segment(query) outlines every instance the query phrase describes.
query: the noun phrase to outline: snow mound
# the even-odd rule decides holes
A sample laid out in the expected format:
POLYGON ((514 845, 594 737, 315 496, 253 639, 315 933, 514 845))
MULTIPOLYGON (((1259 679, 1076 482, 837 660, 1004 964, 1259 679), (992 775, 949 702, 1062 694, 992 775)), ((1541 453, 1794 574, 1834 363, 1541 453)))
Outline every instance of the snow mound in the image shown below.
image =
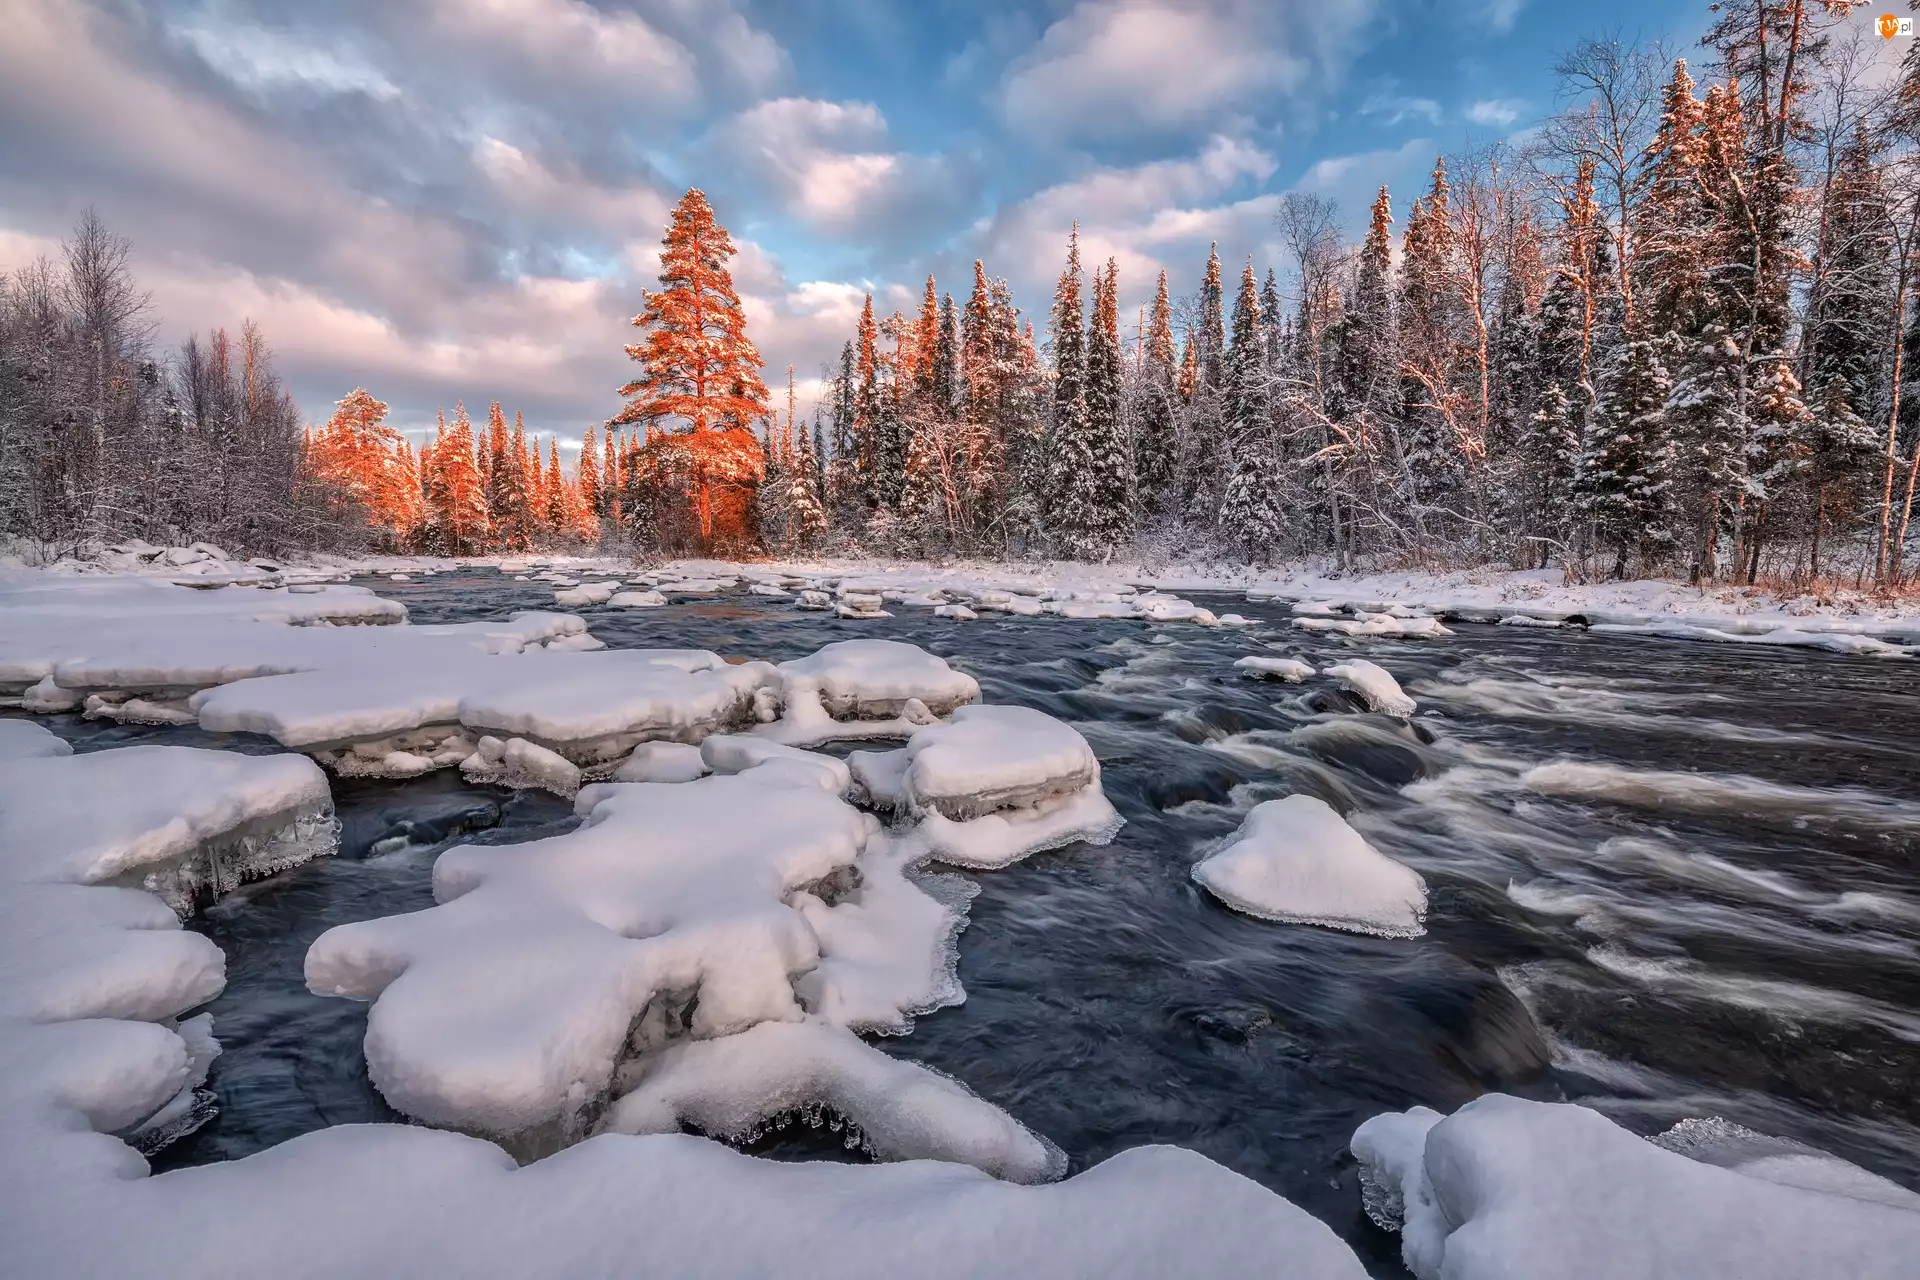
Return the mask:
POLYGON ((1375 850, 1338 813, 1317 797, 1297 794, 1257 804, 1227 843, 1192 867, 1193 879, 1231 908, 1270 921, 1311 924, 1390 937, 1415 937, 1423 933, 1427 899, 1425 883, 1417 872, 1375 850))
POLYGON ((717 774, 732 775, 751 770, 770 761, 779 761, 803 771, 789 773, 795 777, 806 777, 832 795, 843 798, 851 788, 852 779, 847 762, 831 756, 790 747, 761 737, 738 735, 715 735, 705 739, 700 748, 701 759, 708 769, 717 774))
POLYGON ((1351 1148, 1361 1163, 1369 1213, 1402 1233, 1403 1261, 1419 1280, 1501 1280, 1521 1276, 1553 1276, 1560 1280, 1622 1280, 1650 1276, 1722 1276, 1753 1280, 1796 1280, 1816 1276, 1887 1280, 1910 1276, 1920 1252, 1920 1211, 1860 1193, 1871 1175, 1836 1177, 1831 1156, 1817 1186, 1796 1185, 1766 1175, 1780 1171, 1778 1154, 1718 1166, 1642 1140, 1591 1109, 1489 1094, 1444 1118, 1425 1108, 1376 1116, 1356 1130, 1351 1148))
POLYGON ((906 737, 919 727, 979 698, 979 686, 973 677, 953 670, 945 660, 905 642, 870 639, 833 642, 809 656, 779 664, 782 683, 780 719, 759 731, 791 746, 805 746, 838 739, 870 737, 906 737))
POLYGON ((1025 808, 1099 784, 1100 768, 1083 735, 1066 723, 1027 707, 973 705, 956 708, 950 723, 920 729, 910 738, 899 801, 910 814, 936 813, 959 823, 1005 809, 1025 808))
POLYGON ((941 604, 934 608, 935 616, 960 621, 969 621, 976 620, 978 615, 973 609, 961 604, 941 604))
POLYGON ((654 1055, 636 1085, 611 1108, 604 1128, 619 1133, 676 1133, 686 1123, 711 1136, 738 1141, 755 1137, 776 1119, 797 1112, 818 1125, 823 1110, 857 1128, 847 1141, 888 1160, 937 1159, 967 1164, 1010 1182, 1034 1184, 1056 1180, 1066 1169, 1064 1153, 958 1083, 918 1064, 889 1057, 839 1026, 813 1019, 790 1023, 766 1023, 721 1039, 680 1041, 654 1055))
POLYGON ((335 851, 338 834, 325 775, 310 761, 294 755, 250 756, 185 747, 152 745, 72 755, 7 760, 0 772, 0 846, 15 878, 40 882, 130 886, 155 894, 184 918, 200 899, 222 895, 242 883, 335 851))
POLYGON ((365 1040, 370 1076, 396 1108, 427 1122, 498 1136, 527 1154, 545 1151, 584 1135, 631 1080, 644 1078, 655 1056, 684 1038, 711 1040, 805 1016, 794 978, 806 974, 808 1001, 846 1026, 886 1029, 955 995, 950 945, 959 912, 904 880, 905 856, 887 846, 876 825, 818 784, 822 771, 774 744, 733 739, 716 746, 711 761, 726 767, 761 754, 739 774, 668 785, 616 784, 586 787, 576 803, 584 824, 568 834, 514 847, 460 846, 443 855, 433 871, 438 907, 408 915, 339 926, 321 937, 307 955, 307 981, 316 992, 374 999, 365 1040), (870 843, 887 859, 860 867, 870 843))
POLYGON ((1111 842, 1124 822, 1096 781, 1077 791, 1042 801, 1028 807, 1003 810, 963 822, 956 822, 934 811, 925 815, 914 832, 933 858, 948 865, 985 870, 1003 868, 1034 853, 1082 841, 1099 846, 1111 842))
POLYGON ((656 590, 650 589, 641 591, 626 591, 618 592, 610 596, 606 603, 612 608, 649 608, 665 606, 668 602, 663 594, 656 590))
POLYGON ((608 603, 621 584, 616 581, 584 582, 572 587, 563 587, 555 591, 556 604, 569 607, 588 606, 608 603))
POLYGON ((1398 612, 1372 612, 1356 609, 1352 619, 1309 615, 1294 617, 1293 624, 1296 628, 1316 633, 1327 633, 1358 637, 1434 638, 1454 635, 1437 617, 1421 614, 1405 614, 1398 612))
POLYGON ((1234 667, 1250 678, 1275 680, 1290 683, 1299 683, 1317 673, 1311 665, 1301 660, 1260 655, 1249 655, 1235 661, 1234 667))
POLYGON ((518 737, 503 741, 490 735, 480 737, 473 753, 460 763, 461 774, 472 783, 502 785, 517 789, 543 789, 564 797, 572 797, 583 781, 580 768, 554 751, 518 737))
POLYGON ((1359 695, 1373 711, 1389 715, 1412 716, 1417 708, 1415 700, 1404 692, 1393 676, 1383 668, 1365 659, 1352 659, 1344 663, 1326 667, 1322 673, 1339 679, 1344 686, 1359 695))
POLYGON ((7 760, 67 756, 72 754, 71 745, 35 721, 12 718, 0 718, 0 760, 7 760))
POLYGON ((653 742, 641 744, 614 772, 610 780, 618 782, 678 783, 692 781, 710 772, 700 747, 676 742, 653 742))

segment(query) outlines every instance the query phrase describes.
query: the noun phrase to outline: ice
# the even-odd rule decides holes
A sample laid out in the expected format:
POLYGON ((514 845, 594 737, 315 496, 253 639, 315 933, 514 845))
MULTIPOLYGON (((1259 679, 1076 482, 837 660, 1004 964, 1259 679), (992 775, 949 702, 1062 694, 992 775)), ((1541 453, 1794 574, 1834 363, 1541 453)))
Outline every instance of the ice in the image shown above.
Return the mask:
POLYGON ((663 594, 657 590, 650 589, 641 591, 624 591, 613 594, 606 602, 611 608, 649 608, 665 606, 668 602, 663 594))
POLYGON ((72 749, 68 743, 37 722, 13 718, 0 718, 0 761, 33 758, 54 757, 72 755, 72 749))
POLYGON ((1100 767, 1085 739, 1068 724, 1026 707, 973 705, 956 708, 950 723, 916 730, 905 749, 908 756, 900 797, 905 810, 917 816, 933 811, 961 823, 1007 808, 1024 808, 1098 784, 1100 767))
POLYGON ((935 616, 959 621, 969 621, 976 620, 978 615, 973 609, 961 604, 943 604, 935 607, 934 611, 935 616))
POLYGON ((1265 920, 1309 924, 1392 937, 1413 937, 1422 934, 1427 902, 1425 882, 1417 872, 1375 850, 1339 814, 1318 797, 1296 794, 1258 804, 1227 843, 1194 865, 1192 877, 1227 906, 1265 920))
POLYGON ((975 869, 999 869, 1041 851, 1081 841, 1097 845, 1110 843, 1124 822, 1095 781, 1081 790, 1024 808, 1006 810, 959 823, 933 811, 925 815, 914 832, 935 859, 950 865, 975 869))
POLYGON ((1289 683, 1299 683, 1317 673, 1309 663, 1296 659, 1275 657, 1264 655, 1249 655, 1235 661, 1234 667, 1251 678, 1276 680, 1289 683))
POLYGON ((809 589, 801 591, 795 607, 801 610, 812 611, 828 611, 835 607, 833 598, 828 591, 809 589))
MULTIPOLYGON (((1355 1132, 1352 1148, 1386 1205, 1396 1189, 1404 1207, 1403 1260, 1419 1280, 1490 1280, 1548 1275, 1565 1280, 1621 1280, 1649 1276, 1724 1276, 1750 1280, 1801 1280, 1813 1276, 1881 1280, 1909 1277, 1920 1254, 1920 1213, 1908 1206, 1912 1195, 1865 1196, 1869 1174, 1842 1175, 1831 1158, 1766 1154, 1721 1167, 1642 1140, 1592 1109, 1489 1094, 1443 1119, 1423 1108, 1374 1117, 1355 1132), (1813 1187, 1776 1179, 1781 1173, 1812 1173, 1813 1187)), ((1726 1154, 1723 1141, 1706 1143, 1702 1155, 1726 1154)))
POLYGON ((1717 1117, 1687 1119, 1648 1139, 1652 1144, 1702 1162, 1785 1185, 1876 1202, 1911 1211, 1920 1211, 1920 1194, 1829 1154, 1793 1140, 1763 1134, 1717 1117))
POLYGON ((157 744, 67 756, 9 759, 0 771, 0 848, 18 880, 95 885, 117 884, 148 889, 185 917, 199 897, 220 895, 244 881, 332 852, 338 840, 326 778, 311 761, 293 755, 253 756, 157 744))
POLYGON ((582 781, 582 772, 579 767, 556 752, 521 738, 501 739, 491 736, 481 736, 473 753, 459 764, 463 776, 474 783, 503 785, 517 789, 538 788, 569 798, 576 794, 582 781))
POLYGON ((847 757, 854 784, 852 796, 857 802, 882 810, 893 810, 899 806, 910 756, 904 748, 890 751, 854 751, 847 757))
POLYGON ((617 581, 582 582, 576 586, 562 588, 555 590, 555 600, 557 604, 568 607, 589 606, 608 603, 621 584, 617 581))
POLYGON ((656 739, 697 740, 705 734, 754 721, 756 693, 777 681, 776 670, 766 663, 731 664, 702 650, 609 650, 595 653, 542 652, 500 657, 453 651, 350 670, 332 669, 241 681, 196 694, 190 701, 204 728, 265 734, 288 747, 311 751, 342 773, 399 776, 463 762, 481 735, 525 739, 582 766, 616 761, 642 742, 656 739))
POLYGON ((822 1108, 856 1126, 866 1148, 885 1160, 937 1159, 967 1164, 1012 1183, 1052 1182, 1065 1171, 1066 1156, 993 1105, 985 1103, 956 1082, 918 1064, 889 1057, 833 1023, 810 1019, 792 1023, 764 1023, 730 1037, 673 1043, 650 1060, 637 1084, 611 1108, 605 1128, 619 1133, 675 1133, 686 1123, 709 1135, 739 1140, 755 1134, 773 1118, 795 1112, 812 1113, 816 1125, 822 1108))
POLYGON ((699 746, 674 742, 653 742, 640 745, 613 773, 611 781, 631 782, 674 783, 692 781, 710 772, 699 746))
POLYGON ((674 784, 600 784, 579 793, 580 828, 560 836, 512 847, 458 846, 441 856, 434 869, 435 908, 335 927, 315 942, 307 957, 307 983, 316 992, 373 1000, 365 1046, 371 1080, 396 1108, 420 1120, 514 1140, 524 1149, 540 1149, 583 1133, 609 1096, 616 1066, 639 1036, 694 1001, 687 1030, 706 1038, 802 1016, 790 980, 819 962, 818 942, 790 896, 850 868, 873 831, 873 821, 807 781, 774 786, 746 774, 674 784))
POLYGON ((1404 638, 1443 637, 1454 634, 1435 617, 1424 615, 1402 616, 1389 612, 1371 612, 1356 609, 1353 619, 1315 616, 1296 616, 1293 624, 1296 628, 1318 633, 1328 633, 1359 637, 1400 637, 1404 638))
POLYGON ((1395 678, 1383 668, 1367 660, 1358 658, 1324 668, 1323 674, 1335 677, 1347 688, 1359 695, 1373 711, 1399 716, 1412 716, 1417 708, 1415 700, 1403 691, 1395 678))
POLYGON ((837 739, 869 737, 906 737, 916 728, 979 698, 979 687, 973 677, 953 670, 943 659, 900 641, 871 639, 834 642, 806 657, 780 664, 782 713, 780 719, 760 732, 793 746, 807 746, 837 739))

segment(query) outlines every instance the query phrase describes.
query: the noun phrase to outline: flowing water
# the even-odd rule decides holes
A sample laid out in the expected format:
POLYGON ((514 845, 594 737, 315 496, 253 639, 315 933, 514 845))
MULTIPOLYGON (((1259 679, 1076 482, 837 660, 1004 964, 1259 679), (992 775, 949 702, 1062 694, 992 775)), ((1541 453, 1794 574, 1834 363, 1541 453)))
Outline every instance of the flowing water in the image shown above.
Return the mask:
MULTIPOLYGON (((976 879, 982 887, 960 945, 966 1004, 921 1018, 912 1035, 880 1043, 957 1077, 1066 1149, 1077 1171, 1129 1146, 1165 1141, 1194 1149, 1282 1193, 1334 1226, 1380 1275, 1398 1275, 1397 1242, 1364 1220, 1347 1139, 1368 1115, 1421 1103, 1447 1111, 1488 1090, 1583 1101, 1646 1133, 1688 1116, 1716 1115, 1825 1148, 1920 1190, 1920 774, 1909 738, 1920 709, 1920 672, 1912 664, 1765 649, 1474 625, 1439 641, 1345 640, 1293 632, 1283 607, 1214 602, 1269 622, 1250 634, 1171 624, 997 618, 958 624, 903 606, 891 620, 842 621, 752 596, 730 595, 650 611, 588 610, 592 631, 614 647, 692 646, 781 661, 851 635, 900 638, 942 655, 980 679, 988 702, 1026 704, 1077 724, 1102 758, 1106 790, 1128 822, 1112 846, 1061 848, 976 879), (1380 848, 1420 869, 1432 891, 1427 936, 1402 942, 1259 921, 1228 912, 1191 883, 1189 865, 1260 800, 1297 791, 1325 798, 1380 848), (1303 657, 1317 666, 1362 655, 1390 669, 1422 704, 1412 725, 1369 714, 1323 680, 1296 687, 1244 680, 1231 661, 1252 651, 1303 657)), ((522 841, 566 828, 570 808, 549 796, 472 787, 445 772, 405 783, 336 781, 343 854, 243 889, 192 923, 227 951, 229 987, 211 1007, 225 1051, 212 1072, 220 1116, 155 1161, 164 1168, 241 1156, 320 1125, 396 1118, 368 1084, 360 1051, 366 1006, 307 994, 300 973, 306 946, 331 924, 429 906, 431 861, 453 840, 522 841)), ((429 623, 552 606, 549 588, 476 571, 378 587, 429 623)), ((67 720, 60 725, 84 750, 156 734, 67 720)), ((262 750, 261 742, 164 729, 159 737, 262 750)), ((824 1145, 772 1142, 767 1154, 818 1157, 824 1145)))

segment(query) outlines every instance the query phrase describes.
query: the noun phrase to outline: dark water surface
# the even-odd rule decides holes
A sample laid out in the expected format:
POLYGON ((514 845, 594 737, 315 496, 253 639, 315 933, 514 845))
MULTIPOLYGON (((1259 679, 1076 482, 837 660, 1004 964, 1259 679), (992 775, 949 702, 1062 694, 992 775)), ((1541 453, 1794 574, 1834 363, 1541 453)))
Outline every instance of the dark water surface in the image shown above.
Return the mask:
MULTIPOLYGON (((1291 629, 1285 607, 1213 602, 1265 621, 1252 633, 1133 622, 995 618, 959 624, 899 605, 892 620, 846 622, 735 593, 649 611, 585 610, 593 633, 615 647, 690 646, 779 661, 849 636, 901 638, 944 656, 979 679, 989 702, 1025 704, 1075 723, 1093 743, 1126 826, 1110 847, 1071 846, 986 874, 960 945, 966 1004, 931 1015, 884 1048, 948 1072, 1065 1148, 1077 1171, 1129 1146, 1162 1141, 1192 1148, 1282 1193, 1334 1226, 1380 1274, 1398 1274, 1398 1242, 1364 1221, 1347 1139, 1370 1114, 1422 1103, 1447 1112, 1487 1090, 1587 1101, 1643 1133, 1691 1115, 1716 1115, 1828 1149, 1920 1190, 1920 770, 1906 741, 1920 708, 1920 669, 1912 664, 1749 647, 1462 625, 1453 639, 1314 639, 1291 629), (1298 790, 1326 798, 1377 845, 1425 874, 1433 900, 1426 937, 1399 941, 1260 922, 1224 910, 1188 879, 1197 848, 1230 832, 1253 803, 1298 790), (1520 781, 1527 766, 1565 759, 1642 770, 1744 776, 1798 791, 1688 800, 1683 808, 1544 795, 1520 781), (1300 656, 1318 666, 1362 655, 1391 670, 1422 704, 1413 726, 1362 712, 1324 680, 1293 688, 1241 679, 1231 661, 1254 652, 1300 656)), ((332 924, 429 906, 432 859, 453 840, 522 841, 565 828, 571 808, 546 795, 470 787, 448 771, 410 782, 335 781, 343 854, 244 889, 193 923, 227 951, 229 987, 210 1007, 225 1051, 212 1072, 220 1116, 155 1161, 163 1168, 241 1156, 320 1125, 396 1118, 368 1084, 360 1050, 366 1006, 307 994, 300 974, 307 945, 332 924)), ((377 588, 407 603, 416 623, 464 620, 553 605, 550 588, 477 570, 377 588)), ((155 734, 62 721, 84 749, 155 734)), ((214 744, 215 735, 165 729, 160 737, 214 744)))

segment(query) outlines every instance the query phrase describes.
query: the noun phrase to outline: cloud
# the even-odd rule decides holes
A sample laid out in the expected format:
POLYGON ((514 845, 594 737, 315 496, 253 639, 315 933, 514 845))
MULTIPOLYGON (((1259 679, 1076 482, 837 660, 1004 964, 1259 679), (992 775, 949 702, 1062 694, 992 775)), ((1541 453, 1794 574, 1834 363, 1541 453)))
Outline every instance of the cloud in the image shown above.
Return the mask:
POLYGON ((1529 0, 1480 0, 1478 16, 1494 34, 1505 34, 1511 31, 1519 15, 1527 6, 1529 0))
POLYGON ((696 60, 686 47, 633 12, 608 12, 579 0, 432 0, 429 11, 440 34, 489 54, 493 59, 574 91, 595 88, 660 104, 682 105, 694 97, 698 81, 696 60))
POLYGON ((838 237, 881 232, 897 238, 923 234, 935 224, 963 222, 978 195, 978 174, 964 158, 920 155, 891 147, 886 120, 875 104, 792 97, 766 100, 738 114, 716 132, 716 144, 737 162, 744 176, 814 228, 838 237))
POLYGON ((1051 138, 1123 138, 1140 129, 1177 131, 1223 111, 1244 111, 1272 99, 1299 93, 1315 79, 1331 79, 1355 51, 1368 29, 1373 0, 1352 0, 1333 6, 1295 0, 1226 0, 1210 5, 1173 3, 1168 0, 1083 0, 1046 30, 1035 46, 1009 66, 1002 83, 1001 110, 1010 127, 1051 138))
POLYGON ((170 33, 211 68, 240 87, 263 93, 298 88, 326 94, 362 94, 383 101, 399 98, 401 91, 384 73, 355 50, 331 47, 310 35, 297 36, 242 22, 216 21, 206 15, 170 28, 170 33))
POLYGON ((1436 101, 1424 97, 1404 96, 1391 93, 1375 93, 1365 99, 1359 109, 1360 115, 1380 118, 1386 126, 1396 126, 1410 119, 1420 119, 1437 126, 1442 120, 1442 109, 1436 101))
POLYGON ((1473 123, 1500 128, 1505 128, 1515 123, 1526 108, 1526 103, 1519 99, 1493 99, 1477 101, 1470 106, 1466 113, 1467 119, 1473 123))

